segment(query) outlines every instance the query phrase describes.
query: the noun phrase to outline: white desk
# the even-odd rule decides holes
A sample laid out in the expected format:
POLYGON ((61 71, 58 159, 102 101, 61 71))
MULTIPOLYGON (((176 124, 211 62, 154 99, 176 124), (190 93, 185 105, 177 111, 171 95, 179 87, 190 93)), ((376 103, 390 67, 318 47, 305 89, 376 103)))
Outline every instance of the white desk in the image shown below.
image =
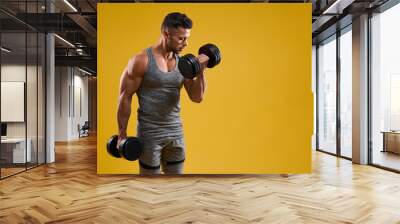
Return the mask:
POLYGON ((27 138, 27 146, 26 155, 25 152, 25 138, 8 138, 4 139, 1 139, 1 141, 2 153, 7 151, 8 150, 12 150, 12 163, 20 163, 31 162, 31 148, 32 142, 30 138, 27 138))

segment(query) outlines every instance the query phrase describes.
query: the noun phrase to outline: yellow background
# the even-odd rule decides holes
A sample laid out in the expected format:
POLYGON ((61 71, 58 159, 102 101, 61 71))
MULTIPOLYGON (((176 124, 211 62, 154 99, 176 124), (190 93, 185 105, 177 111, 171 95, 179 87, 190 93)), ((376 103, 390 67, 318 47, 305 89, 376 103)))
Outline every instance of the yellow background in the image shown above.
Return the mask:
MULTIPOLYGON (((110 136, 117 133, 117 121, 116 116, 120 76, 129 59, 147 47, 159 42, 161 22, 167 13, 178 11, 187 14, 194 22, 188 47, 181 54, 192 53, 197 54, 198 47, 206 43, 215 43, 222 52, 222 63, 206 72, 208 87, 203 103, 197 104, 190 102, 185 90, 181 91, 181 110, 187 153, 184 173, 197 174, 235 174, 250 173, 255 174, 278 173, 305 173, 311 171, 311 140, 313 124, 313 103, 311 85, 311 4, 222 3, 218 4, 181 3, 177 4, 136 3, 134 4, 98 4, 98 165, 97 169, 99 174, 114 173, 138 173, 138 163, 114 158, 107 154, 105 145, 110 136)), ((135 94, 132 106, 132 112, 128 127, 128 135, 136 135, 137 98, 135 94)))

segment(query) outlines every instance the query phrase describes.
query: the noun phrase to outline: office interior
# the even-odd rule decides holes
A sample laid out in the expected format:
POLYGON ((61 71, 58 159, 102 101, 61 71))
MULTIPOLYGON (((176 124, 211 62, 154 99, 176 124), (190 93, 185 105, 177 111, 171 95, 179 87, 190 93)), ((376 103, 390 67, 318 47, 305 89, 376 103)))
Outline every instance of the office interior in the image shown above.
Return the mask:
MULTIPOLYGON (((1 54, 0 58, 1 110, 0 181, 5 185, 12 179, 21 176, 29 177, 30 171, 57 163, 57 153, 59 148, 74 142, 78 142, 96 136, 97 126, 97 77, 97 44, 96 39, 97 25, 96 8, 98 3, 164 3, 169 1, 150 1, 144 0, 124 1, 68 0, 1 0, 0 5, 0 36, 1 54)), ((314 98, 314 132, 312 137, 313 155, 327 155, 339 161, 350 161, 352 170, 361 165, 371 168, 370 172, 386 172, 397 176, 400 171, 400 65, 398 61, 400 49, 400 33, 398 26, 400 19, 400 0, 267 0, 231 1, 219 0, 219 2, 258 4, 263 3, 276 4, 283 3, 292 4, 307 3, 312 4, 312 66, 312 90, 314 98)), ((336 169, 334 162, 331 167, 325 169, 336 169)), ((192 1, 201 3, 211 1, 192 1)), ((72 149, 66 153, 74 153, 72 149)))

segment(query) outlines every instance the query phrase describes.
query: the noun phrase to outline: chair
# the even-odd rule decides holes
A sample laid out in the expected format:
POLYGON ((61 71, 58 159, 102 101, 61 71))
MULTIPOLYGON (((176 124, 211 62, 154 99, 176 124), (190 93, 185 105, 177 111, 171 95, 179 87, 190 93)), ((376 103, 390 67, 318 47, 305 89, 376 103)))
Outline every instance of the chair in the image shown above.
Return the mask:
POLYGON ((78 123, 78 128, 79 138, 84 137, 90 136, 89 135, 89 130, 90 128, 89 121, 85 121, 85 122, 81 127, 78 123))

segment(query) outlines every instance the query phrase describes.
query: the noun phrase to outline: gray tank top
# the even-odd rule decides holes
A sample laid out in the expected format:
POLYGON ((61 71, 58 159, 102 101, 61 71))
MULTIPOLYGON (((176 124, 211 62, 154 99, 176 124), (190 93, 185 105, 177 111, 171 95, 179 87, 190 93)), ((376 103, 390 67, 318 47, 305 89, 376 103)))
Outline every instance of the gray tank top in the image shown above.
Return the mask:
POLYGON ((138 113, 138 128, 137 126, 138 137, 146 141, 159 141, 167 139, 175 139, 183 137, 182 124, 180 117, 180 91, 182 87, 184 79, 178 69, 178 62, 179 58, 176 54, 176 67, 170 72, 162 72, 159 68, 150 47, 146 49, 148 57, 148 66, 141 84, 137 92, 139 104, 138 113))

